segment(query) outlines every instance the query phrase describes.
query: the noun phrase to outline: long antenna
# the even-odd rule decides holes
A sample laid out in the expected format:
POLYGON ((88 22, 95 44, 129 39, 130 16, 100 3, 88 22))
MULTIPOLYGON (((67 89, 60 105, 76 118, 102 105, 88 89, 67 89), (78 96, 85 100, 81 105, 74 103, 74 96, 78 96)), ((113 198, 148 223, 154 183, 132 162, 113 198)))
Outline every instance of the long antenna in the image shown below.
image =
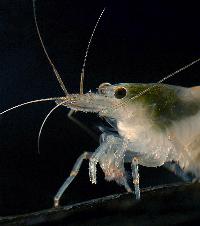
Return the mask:
POLYGON ((44 127, 44 125, 49 117, 52 113, 54 111, 59 107, 67 101, 63 101, 57 105, 49 111, 49 112, 46 116, 42 123, 38 134, 38 138, 37 142, 38 146, 38 153, 40 153, 40 139, 43 127, 44 127))
POLYGON ((12 111, 10 110, 16 109, 20 107, 34 103, 36 103, 50 101, 62 100, 64 97, 49 97, 51 98, 46 98, 34 100, 22 103, 7 109, 1 112, 0 111, 0 115, 2 115, 7 112, 12 111))
POLYGON ((183 71, 188 68, 200 61, 200 58, 199 58, 195 60, 179 69, 174 72, 171 73, 160 80, 154 85, 148 88, 141 92, 137 95, 129 99, 131 100, 135 99, 149 91, 151 89, 155 87, 159 84, 160 84, 168 79, 181 72, 182 71, 183 71))
POLYGON ((138 94, 126 100, 122 103, 115 106, 116 107, 115 110, 118 107, 125 106, 123 105, 127 103, 131 100, 134 100, 138 98, 144 94, 146 93, 153 88, 154 88, 168 79, 190 67, 200 61, 200 58, 199 58, 195 60, 179 69, 174 72, 171 73, 160 80, 155 84, 152 86, 144 90, 138 94))
POLYGON ((80 81, 80 94, 83 94, 83 86, 85 74, 85 67, 87 59, 88 52, 92 41, 94 35, 99 22, 106 8, 104 8, 101 12, 100 16, 99 16, 94 28, 90 37, 87 48, 85 54, 84 60, 81 72, 80 81))
POLYGON ((59 81, 60 86, 64 92, 66 96, 68 94, 67 90, 61 78, 61 77, 58 72, 55 66, 49 56, 46 49, 41 36, 37 20, 36 7, 35 2, 37 1, 35 0, 31 1, 33 2, 33 9, 34 19, 35 23, 38 36, 42 46, 44 52, 53 70, 55 75, 56 75, 57 79, 58 83, 59 81))

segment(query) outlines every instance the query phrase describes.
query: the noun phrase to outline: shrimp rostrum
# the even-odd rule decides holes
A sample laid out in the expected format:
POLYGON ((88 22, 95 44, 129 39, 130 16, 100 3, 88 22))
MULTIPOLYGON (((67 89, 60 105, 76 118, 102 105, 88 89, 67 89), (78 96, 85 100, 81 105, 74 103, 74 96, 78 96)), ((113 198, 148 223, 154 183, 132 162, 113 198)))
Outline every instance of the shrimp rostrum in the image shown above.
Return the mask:
POLYGON ((149 167, 153 167, 164 166, 175 173, 185 181, 190 181, 199 180, 200 174, 200 86, 188 88, 177 86, 164 84, 163 82, 174 75, 200 61, 200 59, 198 59, 167 76, 156 83, 145 84, 139 83, 122 83, 112 85, 108 83, 102 83, 96 92, 83 93, 83 88, 84 68, 87 54, 91 40, 102 13, 99 18, 94 29, 87 48, 81 75, 80 90, 80 94, 69 94, 66 89, 54 65, 50 59, 46 51, 38 29, 35 11, 35 5, 33 5, 34 9, 34 15, 37 31, 44 51, 53 69, 62 89, 65 93, 64 97, 49 98, 27 102, 6 110, 0 113, 2 114, 13 109, 27 104, 46 101, 56 101, 56 106, 49 113, 43 122, 39 135, 44 124, 51 113, 60 106, 64 106, 72 110, 70 114, 74 111, 88 112, 95 113, 103 118, 113 127, 113 131, 105 129, 100 138, 100 146, 93 152, 85 152, 79 156, 69 176, 59 190, 54 199, 54 206, 58 206, 61 196, 76 176, 82 164, 83 160, 89 160, 89 176, 92 183, 97 184, 96 167, 98 163, 105 174, 105 179, 109 181, 116 181, 119 185, 123 185, 128 192, 133 192, 138 199, 140 199, 139 176, 138 165, 149 167), (125 163, 131 163, 132 177, 135 191, 134 192, 128 182, 124 166, 125 163))

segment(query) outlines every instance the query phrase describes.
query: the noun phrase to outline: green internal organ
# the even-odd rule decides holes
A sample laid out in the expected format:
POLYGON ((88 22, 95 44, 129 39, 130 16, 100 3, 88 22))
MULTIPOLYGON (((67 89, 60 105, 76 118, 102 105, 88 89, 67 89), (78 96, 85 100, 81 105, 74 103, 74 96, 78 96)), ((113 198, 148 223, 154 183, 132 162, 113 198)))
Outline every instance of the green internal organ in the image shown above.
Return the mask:
POLYGON ((126 99, 129 99, 137 95, 148 88, 152 87, 151 89, 142 95, 137 98, 129 101, 131 102, 138 102, 144 104, 148 111, 151 118, 155 123, 158 126, 163 129, 171 125, 171 123, 196 114, 200 109, 200 102, 197 104, 196 100, 192 101, 184 101, 183 98, 180 98, 180 93, 181 89, 187 89, 185 88, 164 84, 160 84, 153 86, 156 84, 128 84, 122 84, 128 90, 127 94, 126 99))

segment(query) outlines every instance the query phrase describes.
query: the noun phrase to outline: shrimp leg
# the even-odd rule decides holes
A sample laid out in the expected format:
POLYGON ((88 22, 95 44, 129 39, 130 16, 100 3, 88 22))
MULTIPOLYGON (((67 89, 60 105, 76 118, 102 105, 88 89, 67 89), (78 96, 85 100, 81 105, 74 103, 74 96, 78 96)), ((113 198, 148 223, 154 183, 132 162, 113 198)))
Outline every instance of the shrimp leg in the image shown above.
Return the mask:
POLYGON ((184 181, 186 182, 190 182, 194 179, 193 178, 183 171, 179 165, 177 163, 173 162, 166 162, 163 166, 168 170, 176 175, 184 181))
POLYGON ((132 170, 133 184, 134 184, 135 192, 136 199, 140 199, 140 194, 139 179, 138 164, 138 160, 135 156, 132 160, 131 166, 132 170))
POLYGON ((127 181, 127 179, 124 175, 123 181, 124 179, 123 184, 125 188, 128 193, 133 193, 133 192, 129 185, 127 181))
POLYGON ((90 159, 90 158, 92 154, 91 152, 84 152, 84 153, 80 155, 76 161, 76 163, 74 165, 69 177, 66 180, 60 188, 56 195, 55 194, 54 201, 54 207, 58 207, 59 205, 59 201, 61 197, 64 192, 74 179, 77 175, 82 164, 83 160, 85 160, 90 159))

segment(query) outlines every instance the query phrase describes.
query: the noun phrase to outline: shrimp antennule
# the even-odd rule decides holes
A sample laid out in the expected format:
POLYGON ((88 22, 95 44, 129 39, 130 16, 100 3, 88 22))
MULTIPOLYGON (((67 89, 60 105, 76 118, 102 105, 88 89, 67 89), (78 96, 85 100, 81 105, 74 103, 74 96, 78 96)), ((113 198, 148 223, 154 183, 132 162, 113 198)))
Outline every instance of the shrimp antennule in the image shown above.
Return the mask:
POLYGON ((33 8, 34 20, 38 36, 45 54, 54 72, 54 74, 55 74, 60 85, 60 86, 64 92, 66 96, 68 93, 68 92, 62 80, 60 75, 57 70, 54 64, 50 58, 48 53, 46 49, 40 33, 40 32, 37 20, 36 7, 35 3, 36 1, 37 0, 33 0, 33 8))
POLYGON ((88 42, 88 46, 87 46, 85 54, 82 68, 81 72, 80 81, 80 94, 83 94, 83 86, 85 74, 85 69, 87 58, 87 57, 91 43, 95 33, 96 29, 103 14, 106 8, 104 8, 101 12, 100 16, 99 16, 94 28, 91 35, 89 40, 88 42))

